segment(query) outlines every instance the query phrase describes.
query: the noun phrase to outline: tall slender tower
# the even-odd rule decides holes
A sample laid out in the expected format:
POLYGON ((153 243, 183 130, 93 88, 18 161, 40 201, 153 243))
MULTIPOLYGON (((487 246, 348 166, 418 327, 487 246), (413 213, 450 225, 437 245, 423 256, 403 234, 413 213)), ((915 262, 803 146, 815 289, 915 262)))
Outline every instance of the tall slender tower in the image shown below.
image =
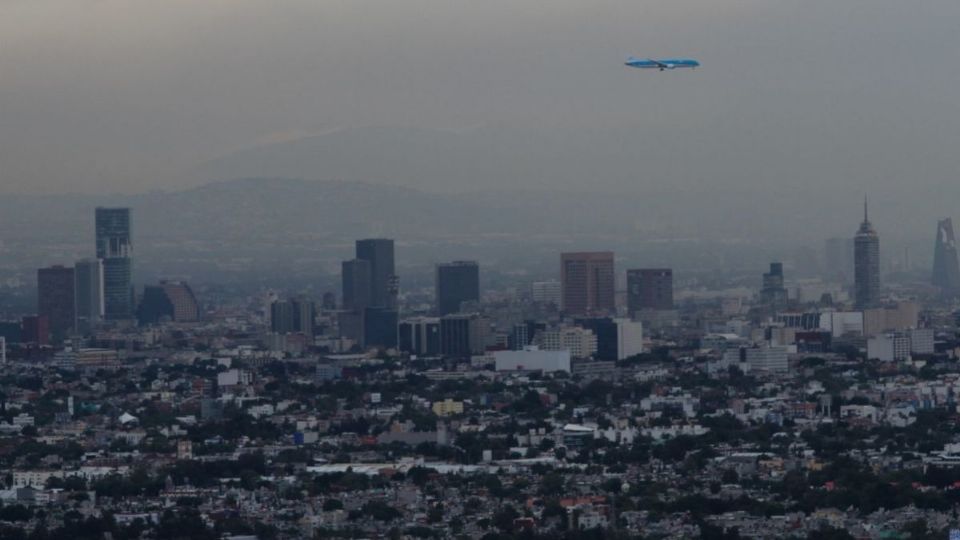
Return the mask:
POLYGON ((74 269, 69 267, 55 266, 39 269, 37 274, 38 280, 38 315, 46 317, 49 322, 50 331, 55 342, 60 343, 69 336, 75 329, 75 319, 74 308, 75 296, 74 269))
POLYGON ((854 257, 855 297, 856 307, 862 309, 876 306, 879 302, 880 292, 879 236, 868 219, 867 197, 864 198, 864 219, 854 238, 854 257))
POLYGON ((960 293, 960 267, 958 263, 957 251, 952 221, 949 217, 938 222, 933 265, 932 281, 933 285, 940 288, 947 294, 955 294, 960 293))
POLYGON ((132 250, 130 208, 102 208, 98 207, 95 212, 96 222, 96 257, 102 261, 103 275, 103 289, 105 318, 109 320, 125 320, 134 318, 132 283, 132 250))
POLYGON ((394 252, 394 241, 390 239, 364 239, 356 241, 356 259, 369 261, 370 267, 371 289, 370 307, 380 307, 390 309, 396 309, 397 305, 398 281, 395 271, 394 252))
POLYGON ((76 330, 84 335, 90 332, 96 325, 100 323, 104 315, 103 278, 103 269, 101 259, 85 259, 77 262, 74 267, 75 285, 75 322, 76 330))

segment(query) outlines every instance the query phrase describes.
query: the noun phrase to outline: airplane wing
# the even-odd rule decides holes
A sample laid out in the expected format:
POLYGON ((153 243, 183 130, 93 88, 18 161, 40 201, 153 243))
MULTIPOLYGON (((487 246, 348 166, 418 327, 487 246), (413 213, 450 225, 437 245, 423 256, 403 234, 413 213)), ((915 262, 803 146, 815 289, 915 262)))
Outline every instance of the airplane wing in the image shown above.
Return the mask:
POLYGON ((662 69, 670 67, 666 64, 662 62, 658 61, 654 59, 649 59, 647 60, 653 63, 658 67, 662 69))

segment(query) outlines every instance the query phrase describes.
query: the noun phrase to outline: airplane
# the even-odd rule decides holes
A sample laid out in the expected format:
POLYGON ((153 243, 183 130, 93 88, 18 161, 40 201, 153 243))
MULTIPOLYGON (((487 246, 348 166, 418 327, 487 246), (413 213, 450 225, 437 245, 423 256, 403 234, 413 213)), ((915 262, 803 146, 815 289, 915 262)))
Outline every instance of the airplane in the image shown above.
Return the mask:
POLYGON ((660 71, 677 69, 678 68, 695 68, 700 65, 698 61, 688 58, 652 59, 644 59, 636 58, 631 56, 624 65, 636 68, 643 69, 659 69, 660 71))

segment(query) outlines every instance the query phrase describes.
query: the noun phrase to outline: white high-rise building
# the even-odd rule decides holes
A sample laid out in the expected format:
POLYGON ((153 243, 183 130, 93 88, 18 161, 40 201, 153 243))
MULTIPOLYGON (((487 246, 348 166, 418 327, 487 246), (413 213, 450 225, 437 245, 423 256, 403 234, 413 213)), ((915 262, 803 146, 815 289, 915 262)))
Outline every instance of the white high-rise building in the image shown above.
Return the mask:
POLYGON ((644 349, 643 344, 643 324, 638 321, 633 321, 629 319, 616 319, 617 329, 617 344, 618 360, 622 360, 642 353, 644 349))

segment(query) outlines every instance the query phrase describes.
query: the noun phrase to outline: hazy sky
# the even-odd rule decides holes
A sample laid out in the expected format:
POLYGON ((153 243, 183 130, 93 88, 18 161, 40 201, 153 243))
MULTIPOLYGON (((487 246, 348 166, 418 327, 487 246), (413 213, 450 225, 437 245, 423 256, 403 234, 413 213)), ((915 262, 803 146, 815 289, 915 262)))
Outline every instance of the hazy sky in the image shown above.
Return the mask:
POLYGON ((955 0, 630 0, 468 1, 446 0, 0 0, 0 192, 135 191, 181 187, 186 183, 182 172, 212 159, 270 142, 357 126, 408 126, 464 130, 479 126, 526 129, 532 134, 608 128, 654 136, 663 129, 677 144, 644 156, 654 174, 688 175, 751 186, 815 182, 858 190, 908 184, 931 190, 956 183, 960 162, 960 31, 960 3, 955 0), (621 64, 629 56, 692 56, 703 63, 695 72, 640 72, 621 64))

